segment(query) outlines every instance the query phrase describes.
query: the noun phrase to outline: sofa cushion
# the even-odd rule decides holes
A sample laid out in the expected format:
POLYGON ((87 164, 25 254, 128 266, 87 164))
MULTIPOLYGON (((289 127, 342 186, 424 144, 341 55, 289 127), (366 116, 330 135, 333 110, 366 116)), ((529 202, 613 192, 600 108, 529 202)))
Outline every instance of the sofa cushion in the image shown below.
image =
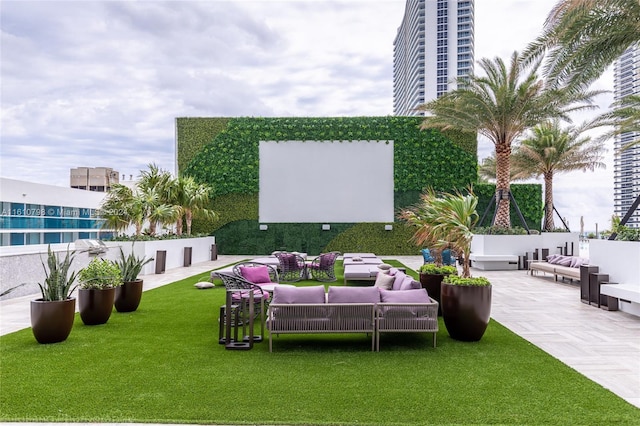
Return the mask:
POLYGON ((395 282, 395 277, 387 274, 381 272, 377 274, 376 280, 374 286, 374 287, 383 288, 381 289, 391 290, 393 286, 394 280, 395 282))
POLYGON ((376 287, 357 287, 335 286, 330 286, 329 289, 327 299, 328 303, 376 303, 380 302, 380 290, 376 287))
POLYGON ((324 286, 320 285, 319 286, 301 287, 275 286, 272 302, 274 304, 318 304, 325 303, 325 291, 324 286))
POLYGON ((255 267, 239 266, 240 273, 246 280, 255 284, 270 283, 271 281, 268 268, 267 266, 253 266, 255 267))
POLYGON ((392 290, 400 290, 403 282, 406 276, 405 272, 399 271, 394 275, 395 279, 392 288, 392 290))
POLYGON ((425 288, 420 289, 402 290, 389 291, 387 290, 380 290, 380 297, 382 302, 391 303, 430 303, 431 301, 425 288))

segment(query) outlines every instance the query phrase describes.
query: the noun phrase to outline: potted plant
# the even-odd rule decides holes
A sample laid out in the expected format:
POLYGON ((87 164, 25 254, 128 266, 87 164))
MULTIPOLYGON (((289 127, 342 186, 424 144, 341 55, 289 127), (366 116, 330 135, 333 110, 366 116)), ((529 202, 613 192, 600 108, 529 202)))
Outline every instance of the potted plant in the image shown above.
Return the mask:
POLYGON ((132 245, 132 251, 127 257, 120 246, 120 258, 114 262, 120 269, 123 281, 123 285, 116 287, 114 305, 118 312, 133 312, 138 308, 141 299, 143 287, 143 279, 137 279, 143 266, 155 259, 153 258, 146 259, 145 257, 140 258, 134 255, 132 245))
POLYGON ((443 265, 439 266, 434 263, 427 263, 420 266, 418 270, 420 282, 423 288, 425 288, 430 296, 439 303, 438 310, 438 315, 442 316, 440 294, 441 296, 441 285, 443 278, 447 275, 457 275, 458 271, 456 267, 451 265, 443 265))
POLYGON ((38 283, 41 293, 41 298, 31 301, 30 308, 32 330, 35 338, 38 342, 43 344, 60 342, 66 340, 71 331, 75 316, 75 298, 70 296, 75 288, 76 273, 69 270, 76 254, 67 249, 66 256, 62 259, 54 253, 48 245, 47 265, 42 261, 45 276, 44 283, 38 283))
MULTIPOLYGON (((471 230, 478 221, 477 206, 477 198, 470 189, 467 195, 459 193, 451 194, 445 193, 437 194, 432 190, 427 190, 421 197, 421 202, 417 205, 401 212, 401 217, 418 228, 414 236, 414 241, 429 240, 441 247, 449 247, 465 259, 469 259, 473 234, 471 230)), ((491 305, 491 283, 485 278, 471 278, 469 262, 462 263, 462 276, 448 275, 444 277, 441 285, 440 304, 445 325, 450 336, 456 340, 471 341, 480 340, 485 331, 489 321, 491 305)))
POLYGON ((82 321, 87 325, 95 325, 107 323, 113 309, 115 293, 115 287, 122 285, 122 275, 118 266, 112 262, 101 258, 94 258, 85 268, 81 269, 78 275, 78 280, 80 281, 78 294, 79 306, 79 310, 82 321))

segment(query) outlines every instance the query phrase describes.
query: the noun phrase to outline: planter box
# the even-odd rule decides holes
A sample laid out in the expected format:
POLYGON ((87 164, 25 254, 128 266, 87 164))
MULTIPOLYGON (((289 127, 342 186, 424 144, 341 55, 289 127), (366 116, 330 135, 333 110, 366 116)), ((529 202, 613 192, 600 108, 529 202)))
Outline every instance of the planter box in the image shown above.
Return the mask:
POLYGON ((599 272, 609 275, 609 282, 621 285, 630 296, 636 297, 636 301, 620 299, 619 309, 628 313, 640 316, 640 303, 637 302, 640 291, 640 242, 628 241, 615 241, 592 239, 589 243, 589 263, 599 267, 599 272))
MULTIPOLYGON (((208 261, 211 259, 211 247, 215 242, 215 237, 211 236, 210 237, 190 238, 185 238, 169 240, 145 241, 136 241, 133 247, 136 256, 152 257, 156 260, 158 251, 166 251, 166 261, 164 270, 185 266, 184 258, 185 248, 191 248, 191 264, 208 261)), ((106 244, 110 247, 122 246, 124 254, 127 255, 131 252, 132 242, 107 242, 106 244)), ((156 261, 154 260, 143 267, 141 275, 155 274, 156 269, 156 261)), ((119 254, 117 248, 109 251, 119 254)))

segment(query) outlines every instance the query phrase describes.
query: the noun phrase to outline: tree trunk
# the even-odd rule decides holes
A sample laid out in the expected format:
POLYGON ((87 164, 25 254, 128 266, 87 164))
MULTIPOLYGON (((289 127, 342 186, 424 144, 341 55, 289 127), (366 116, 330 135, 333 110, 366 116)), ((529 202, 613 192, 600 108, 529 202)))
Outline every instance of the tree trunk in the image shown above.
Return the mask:
POLYGON ((555 228, 553 216, 553 172, 546 172, 544 175, 544 181, 545 185, 544 189, 545 193, 545 212, 544 231, 551 231, 555 228))
POLYGON ((509 198, 510 184, 510 159, 511 149, 510 145, 503 143, 501 144, 496 144, 496 193, 497 213, 493 225, 499 227, 508 228, 511 226, 510 219, 510 202, 509 198))
POLYGON ((184 216, 180 215, 176 222, 176 234, 178 235, 182 235, 183 231, 183 217, 184 216))
POLYGON ((192 211, 189 209, 188 208, 185 212, 186 223, 187 227, 187 235, 191 235, 192 215, 193 217, 192 211))

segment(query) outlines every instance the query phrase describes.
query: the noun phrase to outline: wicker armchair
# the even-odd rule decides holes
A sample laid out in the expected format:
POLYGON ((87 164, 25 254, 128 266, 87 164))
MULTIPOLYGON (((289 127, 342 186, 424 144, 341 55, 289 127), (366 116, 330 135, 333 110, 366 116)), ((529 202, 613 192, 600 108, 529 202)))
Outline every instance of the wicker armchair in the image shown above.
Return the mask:
POLYGON ((232 270, 235 275, 241 277, 250 282, 259 286, 266 284, 275 284, 279 282, 279 276, 276 267, 258 262, 249 261, 243 262, 234 265, 232 270))
POLYGON ((242 342, 252 344, 263 340, 264 334, 264 316, 265 312, 264 305, 265 300, 270 296, 258 286, 242 278, 232 274, 219 272, 218 275, 222 281, 227 291, 226 302, 221 311, 219 334, 219 341, 228 347, 244 348, 242 342), (253 336, 253 329, 254 319, 260 315, 260 336, 253 336), (238 336, 239 326, 242 326, 242 340, 238 336), (234 338, 231 337, 232 328, 234 328, 234 338), (248 336, 246 329, 248 326, 248 336))
POLYGON ((332 282, 337 280, 335 273, 335 263, 338 257, 342 253, 335 251, 334 252, 324 253, 315 258, 311 263, 307 265, 309 274, 314 280, 325 282, 332 282))
POLYGON ((274 255, 279 259, 279 276, 280 282, 296 282, 307 278, 307 267, 304 258, 298 254, 285 252, 275 252, 274 255))

